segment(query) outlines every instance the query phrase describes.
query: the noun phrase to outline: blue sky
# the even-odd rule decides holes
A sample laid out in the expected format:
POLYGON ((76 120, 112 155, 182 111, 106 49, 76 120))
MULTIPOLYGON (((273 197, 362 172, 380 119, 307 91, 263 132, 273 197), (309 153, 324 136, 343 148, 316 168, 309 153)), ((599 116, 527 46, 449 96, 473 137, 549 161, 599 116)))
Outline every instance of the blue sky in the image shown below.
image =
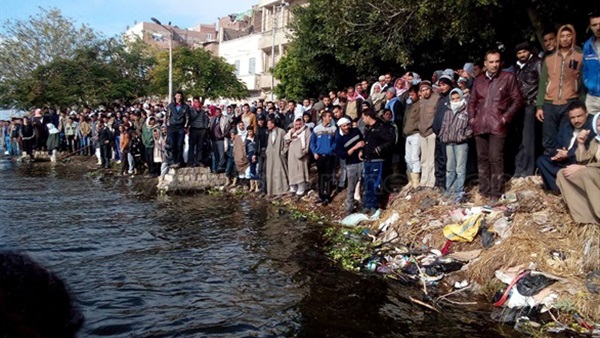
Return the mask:
MULTIPOLYGON (((0 20, 2 24, 9 19, 26 19, 30 16, 40 13, 38 7, 60 9, 64 16, 74 19, 78 25, 84 23, 108 37, 124 32, 128 26, 132 26, 137 22, 150 21, 150 17, 156 17, 164 23, 170 22, 182 28, 188 28, 201 23, 216 23, 218 17, 222 17, 232 13, 238 13, 251 9, 251 5, 258 4, 258 0, 122 0, 33 0, 0 0, 0 20)), ((4 32, 0 26, 0 33, 4 32)))

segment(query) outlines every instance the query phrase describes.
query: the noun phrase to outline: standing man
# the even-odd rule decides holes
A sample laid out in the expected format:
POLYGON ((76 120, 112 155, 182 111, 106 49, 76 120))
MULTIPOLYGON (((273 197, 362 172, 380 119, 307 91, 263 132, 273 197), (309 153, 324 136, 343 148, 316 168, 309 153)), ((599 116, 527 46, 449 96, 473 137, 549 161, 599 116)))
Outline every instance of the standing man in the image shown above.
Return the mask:
POLYGON ((600 11, 597 10, 589 14, 590 28, 593 34, 586 42, 583 49, 583 64, 582 66, 583 80, 587 95, 586 98, 586 104, 588 112, 592 114, 596 114, 600 112, 600 61, 599 57, 600 51, 600 11))
POLYGON ((213 143, 213 166, 212 171, 216 173, 225 173, 227 157, 225 155, 225 139, 229 131, 230 127, 228 118, 223 116, 221 108, 215 108, 215 114, 210 123, 210 133, 213 143))
POLYGON ((208 113, 203 108, 203 102, 197 95, 193 100, 192 108, 190 110, 190 120, 189 143, 189 148, 188 163, 193 167, 198 167, 198 165, 203 163, 203 149, 205 137, 209 126, 210 121, 208 113))
POLYGON ((541 66, 541 60, 533 54, 531 45, 526 41, 517 45, 515 49, 517 60, 515 67, 516 71, 516 76, 520 92, 524 101, 524 112, 522 119, 518 118, 519 122, 518 129, 521 135, 521 142, 515 160, 515 170, 514 177, 520 177, 533 176, 535 169, 536 121, 535 116, 536 104, 541 66))
POLYGON ((548 29, 550 30, 546 30, 542 33, 542 37, 544 46, 544 52, 540 52, 539 57, 542 59, 551 54, 556 50, 557 46, 557 37, 555 29, 548 29))
POLYGON ((288 183, 288 176, 286 152, 286 147, 284 138, 286 133, 282 128, 277 127, 275 119, 270 118, 267 122, 267 128, 269 132, 266 151, 266 177, 267 193, 269 196, 286 194, 289 188, 288 183))
MULTIPOLYGON (((152 116, 147 118, 142 128, 142 142, 144 146, 144 156, 146 164, 148 167, 148 172, 147 177, 155 177, 159 176, 160 172, 160 167, 154 161, 154 148, 155 144, 154 133, 155 131, 159 131, 159 127, 156 123, 156 118, 152 116)), ((131 171, 134 168, 130 168, 131 171)))
POLYGON ((554 156, 556 149, 556 138, 559 128, 566 118, 566 111, 569 103, 578 99, 581 93, 581 69, 583 58, 582 51, 575 45, 576 39, 574 27, 570 25, 564 25, 558 30, 559 45, 558 50, 545 58, 542 66, 539 84, 539 89, 537 97, 537 109, 536 116, 539 121, 543 122, 543 137, 542 144, 547 155, 554 156))
POLYGON ((503 190, 504 146, 507 130, 506 126, 510 123, 521 105, 523 100, 519 91, 518 83, 513 73, 501 71, 501 53, 497 50, 491 50, 486 53, 484 64, 487 72, 475 79, 468 104, 469 119, 476 139, 476 146, 478 158, 479 190, 482 195, 489 198, 493 205, 501 195, 503 190))
POLYGON ((190 108, 183 100, 184 96, 182 91, 178 90, 175 94, 174 101, 168 106, 167 110, 166 119, 165 119, 168 131, 167 144, 171 149, 172 156, 170 165, 176 168, 177 167, 185 165, 183 157, 183 153, 184 139, 186 130, 189 126, 190 116, 190 108))
POLYGON ((261 194, 266 194, 266 176, 265 172, 266 168, 266 152, 268 137, 268 130, 266 126, 266 120, 264 115, 260 115, 257 120, 258 129, 256 136, 256 146, 257 158, 258 162, 257 166, 260 185, 259 186, 261 194))
POLYGON ((446 189, 446 175, 447 171, 446 166, 447 159, 446 146, 441 140, 440 135, 445 114, 450 109, 450 92, 453 88, 453 78, 449 75, 443 74, 438 81, 438 93, 439 97, 435 109, 435 113, 432 125, 432 129, 436 137, 435 141, 434 158, 435 187, 442 190, 446 189))
POLYGON ((309 146, 311 134, 310 129, 305 126, 302 119, 298 118, 293 123, 293 128, 289 130, 285 136, 285 140, 288 151, 288 174, 290 189, 290 193, 295 193, 297 197, 303 196, 306 188, 310 181, 308 161, 309 163, 309 146))
POLYGON ((367 127, 365 133, 365 144, 361 154, 359 154, 359 158, 364 161, 364 185, 363 212, 369 215, 374 214, 379 207, 378 197, 382 194, 381 188, 385 186, 383 181, 385 178, 383 175, 385 165, 389 165, 386 161, 389 157, 390 152, 393 148, 394 138, 389 127, 377 117, 375 111, 368 109, 363 111, 362 117, 367 127))
POLYGON ((310 148, 316 161, 317 168, 319 179, 319 198, 317 202, 321 203, 325 206, 329 204, 331 200, 335 166, 335 158, 334 153, 335 147, 334 140, 336 129, 332 124, 332 115, 331 111, 324 111, 322 114, 322 123, 315 127, 311 136, 310 143, 310 148))

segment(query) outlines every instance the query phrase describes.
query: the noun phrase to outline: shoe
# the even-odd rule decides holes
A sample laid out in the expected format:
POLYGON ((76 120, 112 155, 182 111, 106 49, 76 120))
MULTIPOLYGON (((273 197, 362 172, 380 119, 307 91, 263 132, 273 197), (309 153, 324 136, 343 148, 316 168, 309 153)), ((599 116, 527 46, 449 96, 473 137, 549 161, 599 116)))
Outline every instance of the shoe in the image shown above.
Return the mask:
POLYGON ((336 193, 339 194, 344 190, 344 187, 340 187, 338 186, 336 190, 336 193))
POLYGON ((232 187, 237 185, 238 181, 238 177, 234 177, 234 178, 231 185, 232 187))
POLYGON ((322 203, 323 206, 326 206, 330 204, 330 201, 327 199, 325 199, 322 203))
POLYGON ((121 160, 119 160, 115 162, 118 164, 121 164, 121 160))
POLYGON ((176 163, 171 165, 170 164, 170 168, 176 169, 180 167, 180 165, 176 163))
POLYGON ((316 204, 320 204, 324 203, 325 200, 320 197, 318 197, 315 202, 316 204))

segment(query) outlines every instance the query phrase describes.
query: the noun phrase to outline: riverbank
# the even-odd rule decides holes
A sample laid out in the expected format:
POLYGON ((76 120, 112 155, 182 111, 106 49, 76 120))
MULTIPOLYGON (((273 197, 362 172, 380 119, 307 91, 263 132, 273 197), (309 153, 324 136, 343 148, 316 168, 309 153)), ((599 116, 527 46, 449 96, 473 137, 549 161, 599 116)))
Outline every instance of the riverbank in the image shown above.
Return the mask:
MULTIPOLYGON (((538 317, 544 326, 537 328, 535 322, 522 329, 563 331, 574 330, 581 332, 585 325, 598 321, 598 295, 591 292, 586 284, 587 274, 600 268, 598 227, 577 225, 572 222, 560 197, 547 194, 538 188, 539 182, 534 178, 509 182, 505 200, 493 207, 484 208, 475 190, 468 191, 466 202, 459 205, 446 204, 438 192, 428 190, 393 195, 388 209, 382 212, 376 220, 364 220, 353 226, 336 225, 344 216, 342 205, 346 193, 337 194, 330 205, 324 207, 315 203, 316 196, 313 191, 300 198, 289 195, 276 198, 264 198, 283 213, 288 213, 292 218, 319 221, 333 225, 325 234, 329 240, 329 256, 348 270, 360 270, 367 274, 377 274, 391 284, 411 284, 422 290, 422 296, 412 295, 409 300, 431 312, 443 312, 450 307, 482 308, 495 314, 500 321, 518 320, 515 316, 526 314, 533 320, 532 312, 516 303, 513 311, 507 308, 518 285, 512 288, 513 292, 502 305, 492 311, 493 296, 508 287, 521 272, 528 269, 546 274, 557 281, 538 292, 551 301, 547 304, 552 310, 538 317), (448 242, 443 229, 450 224, 460 224, 479 212, 483 216, 476 230, 471 226, 471 242, 451 242, 449 250, 443 250, 448 242), (444 269, 456 261, 460 262, 459 271, 431 271, 431 265, 444 269), (555 321, 563 324, 546 325, 555 321)), ((157 180, 142 177, 114 177, 115 170, 106 170, 96 167, 95 158, 73 157, 58 164, 86 168, 88 178, 98 178, 125 187, 124 182, 132 182, 149 193, 155 192, 157 180)), ((243 184, 233 187, 207 189, 207 194, 225 194, 235 198, 257 200, 257 194, 249 191, 243 184)), ((398 287, 398 297, 403 297, 404 288, 398 287)), ((538 279, 529 279, 533 285, 538 279)))

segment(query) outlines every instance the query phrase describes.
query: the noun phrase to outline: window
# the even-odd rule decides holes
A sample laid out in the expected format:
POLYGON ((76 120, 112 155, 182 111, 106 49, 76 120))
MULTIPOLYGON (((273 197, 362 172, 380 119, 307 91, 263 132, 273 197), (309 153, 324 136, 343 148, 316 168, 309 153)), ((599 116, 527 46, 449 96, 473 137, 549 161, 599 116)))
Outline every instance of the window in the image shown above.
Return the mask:
POLYGON ((206 33, 205 36, 207 41, 212 40, 212 34, 210 33, 206 33))
POLYGON ((250 75, 254 75, 256 70, 255 71, 256 65, 256 59, 253 57, 249 59, 249 68, 248 72, 250 75))
POLYGON ((235 71, 236 76, 239 76, 240 74, 240 62, 241 61, 237 60, 235 62, 236 73, 235 71))

